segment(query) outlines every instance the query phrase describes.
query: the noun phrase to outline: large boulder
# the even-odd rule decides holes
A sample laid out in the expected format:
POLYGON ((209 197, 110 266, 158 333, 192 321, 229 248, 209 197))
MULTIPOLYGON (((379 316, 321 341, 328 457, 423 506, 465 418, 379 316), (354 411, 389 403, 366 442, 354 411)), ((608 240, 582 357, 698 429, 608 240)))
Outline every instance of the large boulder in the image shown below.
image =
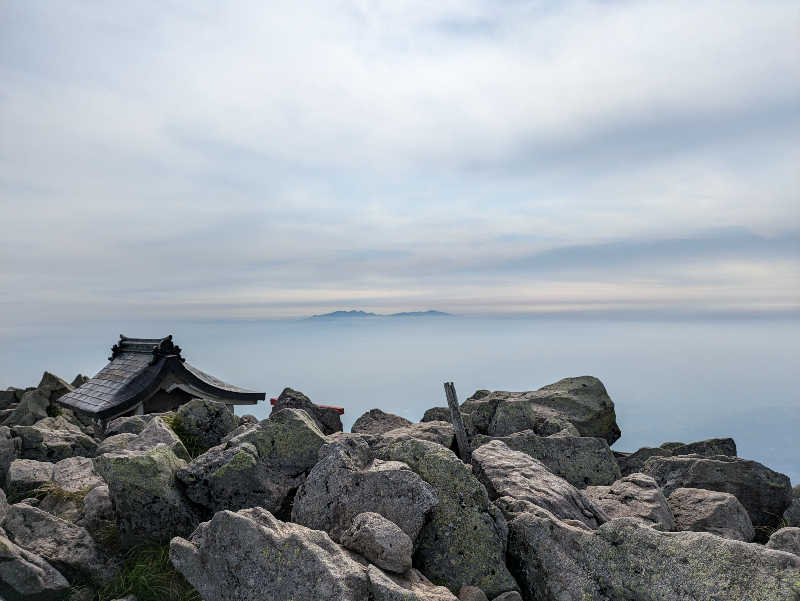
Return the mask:
POLYGON ((646 461, 652 457, 668 457, 672 456, 672 452, 668 449, 660 447, 643 447, 632 453, 622 452, 614 452, 615 457, 620 468, 622 476, 626 476, 635 473, 641 473, 646 461))
POLYGON ((118 434, 127 433, 138 434, 142 432, 147 425, 149 421, 145 416, 135 415, 133 416, 125 416, 114 419, 107 424, 105 432, 106 437, 118 434))
POLYGON ((589 486, 582 492, 606 513, 610 519, 625 517, 634 518, 643 525, 655 527, 660 530, 669 531, 673 530, 675 525, 674 519, 667 500, 653 478, 640 473, 634 473, 619 480, 608 486, 589 486))
POLYGON ((11 463, 8 471, 6 483, 6 491, 9 498, 14 502, 34 494, 53 479, 54 463, 23 459, 17 459, 11 463))
POLYGON ((104 484, 90 490, 84 497, 81 510, 75 521, 76 524, 85 528, 95 537, 111 528, 115 527, 116 521, 116 517, 108 486, 104 484))
POLYGON ((800 558, 753 544, 727 539, 706 533, 684 532, 663 532, 643 526, 628 517, 612 520, 591 531, 567 525, 551 515, 528 512, 520 515, 511 522, 508 549, 509 565, 522 586, 524 599, 546 601, 693 601, 703 600, 728 601, 756 600, 763 601, 785 601, 798 598, 800 591, 800 558))
POLYGON ((511 450, 502 441, 494 440, 476 449, 472 455, 473 469, 477 477, 486 487, 490 498, 494 499, 505 496, 529 502, 553 512, 557 517, 581 521, 591 528, 595 528, 608 519, 604 512, 567 481, 549 471, 543 463, 522 452, 511 450))
POLYGON ((297 409, 285 409, 274 413, 254 427, 249 428, 225 443, 212 448, 178 471, 177 477, 185 485, 187 497, 214 512, 224 509, 236 510, 259 505, 282 517, 288 516, 294 494, 305 479, 308 472, 317 462, 319 449, 325 442, 324 436, 307 413, 297 409))
POLYGON ((477 448, 492 440, 500 440, 510 449, 522 452, 542 462, 550 471, 566 480, 575 487, 582 488, 588 485, 610 485, 621 477, 620 469, 605 439, 588 437, 537 436, 531 429, 507 436, 494 438, 482 435, 478 435, 473 438, 473 447, 477 448))
POLYGON ((26 391, 17 406, 9 416, 8 415, 2 424, 8 426, 21 425, 32 425, 38 421, 47 417, 50 400, 47 394, 37 389, 26 391))
POLYGON ((0 426, 0 488, 6 486, 6 476, 10 466, 13 461, 21 456, 22 441, 18 438, 13 436, 10 428, 6 426, 0 426))
POLYGON ((729 438, 715 438, 694 442, 679 446, 671 447, 672 456, 696 454, 706 456, 711 456, 724 455, 733 457, 737 456, 737 449, 734 439, 729 438))
POLYGON ((49 372, 45 371, 37 388, 41 392, 48 397, 49 401, 55 401, 62 396, 74 390, 74 387, 61 378, 49 372))
POLYGON ((420 422, 439 421, 443 421, 450 422, 451 418, 451 413, 449 407, 432 407, 425 411, 420 422))
POLYGON ((325 530, 335 541, 340 541, 343 534, 351 525, 356 516, 365 512, 377 513, 394 523, 415 542, 418 537, 427 515, 437 502, 437 497, 431 486, 405 464, 397 461, 373 460, 369 449, 365 443, 357 438, 349 438, 328 444, 320 450, 321 459, 310 472, 306 480, 297 492, 291 512, 292 521, 317 530, 325 530))
POLYGON ((449 422, 435 421, 420 423, 414 423, 387 431, 371 439, 370 444, 373 448, 378 449, 401 441, 413 439, 425 440, 430 441, 448 448, 452 448, 455 440, 455 431, 453 426, 449 422))
POLYGON ((341 536, 341 542, 343 546, 365 557, 368 561, 385 570, 402 574, 412 568, 413 540, 394 523, 379 514, 371 512, 365 512, 356 516, 351 525, 341 536))
POLYGON ((54 516, 40 509, 22 503, 10 506, 3 527, 16 544, 42 557, 73 582, 91 582, 101 585, 109 581, 114 575, 116 570, 112 562, 96 544, 88 532, 83 528, 54 516))
POLYGON ((774 532, 770 537, 766 545, 767 548, 783 551, 800 556, 800 528, 796 527, 784 527, 774 532))
POLYGON ((417 541, 414 565, 434 583, 446 586, 455 593, 464 585, 478 586, 491 596, 519 588, 505 566, 505 541, 507 534, 505 520, 499 510, 490 503, 485 488, 451 450, 430 441, 412 439, 393 444, 380 450, 378 455, 382 460, 403 462, 422 477, 433 489, 439 502, 431 511, 417 541))
POLYGON ((51 514, 69 521, 77 520, 83 509, 85 498, 92 489, 106 484, 95 470, 93 460, 85 457, 71 457, 54 464, 51 480, 39 490, 44 495, 37 507, 51 514))
POLYGON ((21 453, 23 457, 30 459, 55 462, 69 457, 78 456, 88 457, 94 455, 98 444, 94 439, 87 435, 77 426, 61 416, 44 418, 29 426, 18 425, 12 427, 13 434, 21 439, 21 453))
POLYGON ((283 409, 290 408, 301 409, 305 411, 314 421, 323 434, 328 435, 343 430, 340 415, 338 411, 331 408, 319 406, 310 401, 308 397, 301 392, 289 388, 285 388, 275 402, 272 409, 271 415, 283 409))
POLYGON ((198 451, 202 452, 221 443, 222 439, 237 427, 239 422, 238 418, 226 404, 207 399, 198 399, 192 400, 178 408, 172 422, 172 428, 187 445, 198 451))
POLYGON ((96 454, 99 455, 111 452, 117 452, 126 450, 131 441, 136 439, 138 435, 131 433, 122 433, 118 434, 114 434, 107 437, 99 444, 96 450, 96 454))
POLYGON ((157 416, 150 420, 146 427, 133 439, 128 442, 126 449, 130 451, 147 451, 161 444, 165 445, 180 459, 187 461, 191 460, 189 453, 181 440, 165 421, 161 417, 157 416))
POLYGON ((164 444, 145 451, 128 451, 101 455, 95 458, 96 469, 107 483, 117 521, 121 542, 126 545, 155 541, 167 542, 174 536, 184 535, 192 531, 199 521, 198 513, 179 488, 176 476, 177 471, 187 465, 164 444))
POLYGON ((69 385, 74 389, 78 388, 89 381, 90 379, 89 377, 79 373, 75 377, 69 385))
POLYGON ((678 488, 672 492, 668 499, 669 506, 675 519, 675 529, 679 531, 686 531, 707 532, 727 538, 749 542, 753 540, 755 533, 751 520, 746 510, 734 495, 729 493, 693 488, 678 488))
POLYGON ((41 557, 15 544, 0 531, 0 598, 10 601, 62 601, 70 590, 70 584, 62 574, 41 557))
POLYGON ((394 429, 412 425, 411 421, 397 415, 386 413, 379 409, 372 409, 359 417, 354 423, 351 429, 352 433, 362 433, 366 434, 379 435, 394 429))
POLYGON ((779 525, 783 513, 791 501, 791 488, 789 478, 768 468, 757 462, 728 456, 705 457, 696 455, 671 457, 652 457, 645 464, 643 472, 654 477, 668 498, 677 488, 697 488, 733 494, 746 509, 756 530, 756 541, 765 543, 769 532, 779 525))
POLYGON ((460 601, 445 587, 433 585, 423 574, 413 568, 402 575, 383 571, 373 565, 369 565, 367 569, 371 595, 370 599, 377 601, 460 601))

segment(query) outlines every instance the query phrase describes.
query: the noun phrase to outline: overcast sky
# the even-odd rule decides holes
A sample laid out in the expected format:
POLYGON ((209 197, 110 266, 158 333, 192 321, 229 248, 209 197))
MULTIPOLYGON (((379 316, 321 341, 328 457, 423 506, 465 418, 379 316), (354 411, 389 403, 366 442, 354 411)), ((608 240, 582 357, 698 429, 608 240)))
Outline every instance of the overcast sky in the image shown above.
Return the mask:
POLYGON ((0 327, 49 320, 131 317, 280 317, 351 308, 388 311, 435 308, 460 313, 621 310, 782 312, 800 309, 800 3, 794 1, 546 2, 501 1, 149 2, 25 2, 0 3, 0 327))

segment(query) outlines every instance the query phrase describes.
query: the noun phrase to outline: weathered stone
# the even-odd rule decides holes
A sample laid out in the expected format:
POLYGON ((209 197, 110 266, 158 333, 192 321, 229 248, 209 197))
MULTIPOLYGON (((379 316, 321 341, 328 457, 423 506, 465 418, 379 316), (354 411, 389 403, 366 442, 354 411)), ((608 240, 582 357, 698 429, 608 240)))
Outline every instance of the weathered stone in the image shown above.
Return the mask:
POLYGON ((178 470, 186 466, 185 462, 178 458, 166 445, 159 445, 147 451, 112 453, 101 455, 95 458, 95 467, 107 483, 123 544, 128 545, 150 541, 167 542, 174 536, 184 535, 191 531, 199 521, 199 516, 178 487, 175 475, 178 470))
POLYGON ((321 459, 311 471, 295 497, 291 513, 292 521, 314 529, 324 530, 336 541, 341 540, 342 534, 350 527, 357 515, 366 512, 378 513, 397 525, 412 541, 416 541, 428 513, 437 504, 437 498, 431 486, 405 464, 395 461, 372 460, 370 451, 364 442, 355 437, 326 445, 320 452, 321 459))
POLYGON ((9 408, 17 402, 17 398, 15 390, 16 389, 10 388, 5 390, 0 390, 0 410, 4 410, 9 408))
POLYGON ((669 442, 665 442, 658 446, 663 449, 671 453, 676 449, 685 446, 686 443, 680 442, 671 441, 669 442))
POLYGON ((77 389, 84 384, 89 381, 89 377, 81 374, 77 374, 73 380, 70 385, 73 389, 77 389))
POLYGON ((371 599, 370 589, 365 567, 332 541, 326 533, 309 529, 301 525, 282 522, 260 506, 235 512, 223 511, 216 513, 210 521, 200 524, 188 539, 174 538, 170 546, 170 561, 206 601, 261 601, 267 591, 271 599, 350 601, 371 599))
POLYGON ((800 498, 793 497, 792 502, 783 514, 783 520, 788 526, 795 527, 800 527, 800 498))
POLYGON ((455 438, 455 432, 453 427, 450 423, 438 421, 421 423, 415 423, 388 431, 376 437, 375 441, 371 446, 377 449, 405 440, 415 439, 426 440, 439 444, 447 448, 452 448, 455 438))
POLYGON ((142 416, 136 415, 134 416, 127 416, 116 418, 107 424, 105 433, 107 437, 117 434, 130 433, 138 435, 146 427, 149 420, 146 419, 142 416))
POLYGON ((513 591, 509 591, 511 592, 504 593, 494 598, 492 601, 523 601, 522 597, 519 592, 513 591))
POLYGON ((604 524, 594 532, 568 526, 551 515, 523 513, 511 522, 508 549, 509 566, 519 581, 526 599, 541 601, 691 601, 703 600, 728 601, 756 600, 763 601, 785 601, 796 598, 800 590, 800 558, 752 544, 727 539, 706 533, 684 532, 664 532, 642 526, 630 518, 615 519, 604 524))
POLYGON ((61 416, 44 418, 29 426, 16 425, 12 427, 13 434, 21 439, 21 453, 23 457, 34 460, 55 462, 72 456, 94 456, 97 446, 97 442, 86 434, 78 427, 61 416))
POLYGON ((9 506, 8 504, 6 495, 2 488, 0 488, 0 526, 1 526, 7 514, 9 506))
POLYGON ((10 601, 61 601, 69 591, 70 585, 66 578, 45 560, 37 555, 16 545, 0 531, 0 598, 10 601))
POLYGON ((22 504, 17 504, 10 507, 4 525, 5 530, 15 543, 42 557, 74 582, 90 581, 96 584, 103 584, 113 577, 116 570, 109 558, 102 552, 85 529, 54 516, 40 509, 22 504))
POLYGON ((334 409, 319 406, 311 402, 309 398, 301 392, 289 388, 285 388, 280 395, 273 406, 271 416, 282 409, 291 408, 302 409, 313 419, 323 434, 328 435, 343 429, 339 413, 334 409))
POLYGON ((389 431, 411 425, 411 421, 399 416, 384 412, 379 409, 372 409, 359 417, 354 423, 351 429, 352 433, 363 433, 375 435, 379 435, 389 431))
POLYGON ((463 586, 460 590, 458 596, 459 601, 489 601, 486 595, 480 588, 472 586, 463 586))
POLYGON ((473 437, 473 447, 476 448, 492 440, 500 440, 513 450, 522 452, 542 462, 550 471, 566 480, 575 487, 582 488, 588 485, 609 485, 621 477, 620 469, 606 441, 602 438, 580 437, 538 437, 531 429, 503 437, 491 437, 480 435, 473 437))
POLYGON ((3 425, 10 426, 18 425, 22 426, 27 425, 31 425, 44 418, 48 417, 47 411, 50 403, 49 397, 43 392, 37 389, 26 392, 13 412, 4 420, 3 425))
POLYGON ((412 567, 413 542, 411 538, 395 524, 378 513, 366 512, 356 516, 351 525, 341 536, 341 542, 343 546, 364 556, 368 561, 385 570, 398 573, 404 573, 412 567))
POLYGON ((177 477, 185 484, 187 496, 193 501, 215 512, 224 509, 236 510, 259 505, 281 516, 288 516, 292 499, 297 489, 305 479, 307 473, 317 462, 319 449, 326 440, 312 419, 301 409, 285 409, 260 422, 256 427, 247 429, 223 445, 219 445, 194 459, 187 467, 178 471, 177 477))
POLYGON ((94 536, 102 530, 116 523, 116 517, 110 495, 108 485, 101 485, 90 490, 83 499, 83 504, 81 512, 75 522, 76 524, 85 528, 94 536))
POLYGON ((675 529, 679 531, 686 531, 707 532, 727 538, 749 542, 753 540, 755 533, 748 513, 735 496, 729 493, 693 488, 678 488, 672 492, 668 499, 669 505, 675 520, 675 529))
POLYGON ((432 442, 413 439, 396 443, 380 450, 378 455, 381 459, 406 463, 433 487, 439 502, 431 511, 417 541, 414 563, 432 582, 446 586, 452 591, 458 591, 464 584, 478 586, 491 596, 510 590, 517 590, 516 584, 505 566, 505 539, 507 532, 504 517, 489 501, 486 490, 471 472, 470 468, 459 460, 451 450, 432 442))
POLYGON ((16 459, 11 464, 8 473, 6 490, 9 498, 13 501, 21 499, 34 493, 43 486, 51 481, 55 464, 26 459, 16 459))
POLYGON ((756 542, 766 542, 768 532, 778 526, 782 515, 791 502, 791 489, 788 476, 773 471, 758 462, 727 456, 704 457, 697 455, 671 457, 653 457, 644 464, 643 472, 654 477, 668 498, 676 488, 698 488, 734 494, 748 512, 756 532, 756 542))
POLYGON ((100 455, 106 453, 123 451, 127 449, 130 443, 137 438, 137 434, 127 432, 125 433, 115 434, 107 437, 99 444, 96 450, 96 455, 100 455))
POLYGON ((550 472, 543 463, 523 453, 509 449, 503 442, 495 440, 481 446, 473 452, 473 469, 477 478, 485 486, 490 498, 494 499, 505 496, 528 501, 546 509, 563 519, 575 519, 583 522, 591 528, 595 528, 608 519, 603 511, 565 480, 550 472))
POLYGON ((706 456, 711 456, 724 455, 733 457, 737 456, 737 450, 735 442, 732 438, 714 438, 705 440, 694 442, 673 448, 671 450, 673 456, 696 454, 706 456))
POLYGON ((20 458, 22 442, 19 438, 14 437, 10 428, 6 426, 0 426, 0 489, 6 485, 6 477, 11 463, 16 459, 20 458))
POLYGON ((449 422, 451 418, 449 407, 433 407, 426 410, 420 422, 441 421, 449 422))
POLYGON ((49 372, 45 371, 37 388, 41 392, 48 397, 49 401, 55 401, 62 396, 74 390, 74 388, 63 379, 49 372))
POLYGON ((71 457, 55 463, 51 480, 42 487, 41 492, 46 493, 39 504, 39 508, 62 519, 73 522, 77 520, 82 512, 85 497, 92 489, 105 484, 95 470, 92 459, 83 457, 71 457))
POLYGON ((172 424, 173 428, 187 444, 204 451, 221 443, 222 439, 238 426, 238 419, 227 405, 208 399, 194 399, 178 408, 172 424))
POLYGON ((633 518, 645 526, 651 526, 660 530, 669 531, 674 530, 675 522, 667 500, 656 482, 652 477, 639 473, 633 473, 615 482, 610 486, 593 486, 585 488, 584 495, 601 508, 610 519, 625 517, 633 518))
POLYGON ((784 527, 774 532, 770 537, 766 545, 767 548, 783 551, 800 556, 800 528, 796 527, 784 527))
POLYGON ((417 570, 412 569, 403 574, 385 573, 372 564, 367 568, 371 597, 374 601, 459 601, 446 587, 435 586, 417 570))
POLYGON ((635 473, 641 473, 645 463, 650 457, 670 457, 672 454, 670 450, 663 448, 643 447, 632 453, 625 453, 615 452, 614 454, 621 471, 622 476, 626 476, 635 473))
POLYGON ((154 448, 160 444, 166 445, 178 458, 188 462, 191 458, 183 443, 175 433, 164 421, 161 417, 154 417, 140 433, 136 438, 131 440, 127 446, 127 450, 132 451, 145 451, 154 448))

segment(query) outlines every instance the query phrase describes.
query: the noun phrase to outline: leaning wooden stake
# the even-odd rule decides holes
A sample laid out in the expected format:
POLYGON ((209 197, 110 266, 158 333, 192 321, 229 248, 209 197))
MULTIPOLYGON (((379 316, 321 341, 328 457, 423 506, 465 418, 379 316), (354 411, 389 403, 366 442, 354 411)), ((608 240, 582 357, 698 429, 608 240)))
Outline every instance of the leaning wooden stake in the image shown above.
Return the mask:
POLYGON ((468 464, 471 463, 471 448, 463 423, 453 382, 445 382, 444 387, 451 415, 451 422, 454 428, 458 448, 461 460, 468 464))

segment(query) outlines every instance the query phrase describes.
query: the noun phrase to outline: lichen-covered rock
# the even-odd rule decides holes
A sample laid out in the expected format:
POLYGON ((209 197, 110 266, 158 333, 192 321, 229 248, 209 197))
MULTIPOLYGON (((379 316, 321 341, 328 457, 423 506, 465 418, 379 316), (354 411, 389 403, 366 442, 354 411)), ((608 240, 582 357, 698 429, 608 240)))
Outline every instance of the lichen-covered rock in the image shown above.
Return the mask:
POLYGON ((99 455, 112 452, 117 452, 126 450, 131 441, 136 439, 138 435, 133 433, 125 432, 127 433, 114 434, 107 437, 99 444, 96 450, 96 455, 99 455))
POLYGON ((74 390, 74 388, 63 379, 49 372, 45 371, 37 388, 41 392, 48 397, 49 401, 55 401, 62 396, 74 390))
POLYGON ((692 488, 680 488, 673 491, 669 497, 668 502, 675 519, 675 530, 683 531, 709 532, 723 537, 746 542, 751 542, 756 535, 748 513, 735 496, 729 493, 692 488))
POLYGON ((43 486, 51 481, 55 464, 26 459, 17 459, 12 462, 8 470, 6 490, 8 496, 13 502, 22 499, 34 493, 43 486))
POLYGON ((428 513, 437 504, 437 498, 431 486, 405 464, 397 461, 373 460, 369 449, 363 441, 354 437, 326 445, 320 452, 320 460, 311 471, 295 497, 291 515, 293 521, 311 528, 326 531, 335 541, 340 541, 343 533, 350 527, 357 515, 366 512, 378 513, 394 523, 414 541, 416 541, 428 513))
POLYGON ((513 591, 509 591, 511 592, 504 593, 494 598, 492 601, 523 601, 522 597, 519 592, 513 591))
POLYGON ((756 541, 765 543, 769 532, 779 525, 783 513, 791 502, 791 488, 789 478, 768 468, 757 462, 728 456, 705 457, 697 455, 669 457, 653 457, 647 460, 643 469, 644 473, 653 476, 668 498, 676 488, 697 488, 733 494, 747 510, 756 531, 756 541))
POLYGON ((88 457, 95 454, 98 443, 78 427, 61 416, 44 418, 29 426, 16 425, 12 427, 13 434, 21 439, 21 453, 23 457, 34 460, 55 462, 69 457, 78 456, 88 457))
POLYGON ((706 456, 711 456, 724 455, 733 457, 737 456, 737 449, 734 439, 729 438, 715 438, 694 442, 679 446, 672 447, 671 450, 673 456, 696 454, 706 456))
POLYGON ((86 495, 93 489, 105 483, 95 470, 92 459, 84 457, 71 457, 58 462, 54 466, 51 480, 40 489, 43 497, 37 507, 51 514, 68 521, 76 522, 82 511, 86 495))
POLYGON ((83 528, 54 516, 40 509, 23 504, 11 505, 3 526, 9 537, 18 545, 42 557, 71 580, 78 583, 90 581, 101 586, 114 576, 116 569, 112 562, 96 544, 88 532, 83 528))
POLYGON ((137 415, 133 416, 126 416, 117 418, 111 421, 107 424, 105 433, 107 437, 118 434, 126 433, 130 433, 138 435, 146 427, 149 420, 142 416, 137 415))
POLYGON ((0 488, 5 487, 6 483, 6 477, 11 463, 16 459, 20 458, 21 452, 21 440, 13 436, 10 428, 6 426, 0 426, 0 488))
POLYGON ((7 416, 3 424, 7 426, 22 425, 31 425, 44 418, 48 417, 47 411, 50 403, 49 395, 37 389, 26 391, 17 406, 11 414, 7 416))
POLYGON ((472 458, 475 475, 486 488, 490 498, 494 499, 505 496, 531 502, 552 512, 561 519, 573 519, 581 521, 591 528, 596 528, 607 519, 603 511, 565 480, 552 473, 539 461, 524 453, 511 450, 501 441, 495 440, 481 446, 473 452, 472 458))
POLYGON ((453 427, 450 423, 438 421, 432 421, 423 423, 415 423, 402 427, 393 429, 376 436, 371 446, 376 449, 382 448, 400 441, 413 439, 426 440, 439 444, 447 448, 452 448, 455 440, 455 432, 453 427))
POLYGON ((788 526, 795 527, 800 527, 800 498, 794 496, 789 506, 785 511, 783 515, 783 520, 788 526))
POLYGON ((588 437, 561 437, 557 436, 545 437, 537 436, 531 429, 503 437, 491 437, 480 435, 473 437, 473 447, 476 448, 492 440, 499 440, 513 450, 522 452, 542 462, 550 471, 566 480, 575 487, 582 488, 588 485, 610 485, 621 477, 620 469, 605 439, 588 437))
POLYGON ((411 421, 397 415, 386 413, 379 409, 372 409, 359 417, 354 423, 351 429, 352 433, 363 433, 375 435, 379 435, 394 429, 412 425, 411 421))
POLYGON ((706 533, 684 532, 664 532, 642 526, 631 518, 616 519, 603 524, 596 532, 568 526, 551 515, 522 513, 511 522, 508 549, 509 566, 522 586, 524 598, 542 601, 694 601, 702 600, 729 601, 755 600, 764 601, 785 601, 798 598, 800 591, 800 558, 749 543, 727 539, 706 533))
POLYGON ((373 565, 368 565, 367 573, 371 595, 370 599, 376 601, 459 601, 446 587, 434 585, 417 570, 412 569, 403 574, 386 573, 373 565))
POLYGON ((223 438, 237 427, 239 420, 227 405, 208 399, 193 399, 177 409, 172 425, 181 438, 193 446, 204 450, 220 444, 223 438))
POLYGON ((305 600, 350 601, 371 599, 370 589, 365 567, 332 541, 326 533, 309 529, 301 525, 282 522, 260 506, 235 512, 225 511, 217 512, 210 521, 200 524, 188 539, 174 538, 170 546, 170 561, 206 601, 260 601, 266 598, 278 600, 305 600))
POLYGON ((0 488, 0 526, 1 526, 7 514, 9 506, 8 504, 6 495, 2 488, 0 488))
POLYGON ((627 476, 634 473, 641 473, 645 463, 650 457, 668 457, 672 456, 672 452, 667 449, 659 447, 643 447, 632 453, 614 452, 615 457, 620 468, 622 476, 627 476))
POLYGON ((449 407, 432 407, 425 411, 420 422, 441 421, 449 422, 451 419, 451 415, 449 407))
POLYGON ((62 574, 41 557, 15 544, 0 531, 0 598, 10 601, 60 601, 64 599, 70 588, 70 584, 62 574))
POLYGON ((165 422, 161 417, 156 416, 150 420, 146 427, 133 439, 127 444, 127 450, 132 451, 145 451, 154 448, 160 444, 166 445, 178 458, 187 461, 191 460, 189 453, 181 440, 165 422))
POLYGON ((104 484, 90 490, 84 497, 80 514, 75 521, 76 524, 85 528, 94 536, 116 523, 116 517, 110 495, 108 486, 104 484))
POLYGON ((289 388, 285 388, 280 395, 273 406, 271 414, 272 415, 283 409, 290 408, 300 409, 305 411, 317 425, 318 428, 326 435, 343 430, 340 415, 335 409, 319 406, 310 401, 308 397, 301 392, 289 388))
POLYGON ((255 427, 249 428, 225 443, 211 448, 178 472, 177 476, 185 486, 187 497, 214 512, 224 509, 236 510, 259 505, 282 517, 288 515, 293 496, 305 479, 308 472, 317 462, 319 449, 326 441, 313 420, 303 410, 286 409, 275 413, 255 427))
POLYGON ((405 463, 433 487, 439 502, 431 511, 418 539, 414 560, 414 565, 434 583, 446 586, 455 593, 464 584, 478 586, 491 596, 518 588, 505 565, 505 547, 506 529, 504 517, 489 501, 486 490, 471 472, 468 466, 461 462, 451 450, 432 442, 412 439, 393 444, 380 450, 378 455, 381 459, 405 463))
POLYGON ((472 586, 463 586, 460 590, 458 596, 459 601, 489 601, 486 595, 480 588, 472 586))
POLYGON ((652 526, 659 530, 670 531, 674 529, 675 522, 667 500, 656 482, 652 477, 639 473, 633 473, 615 482, 610 486, 590 486, 582 492, 606 513, 610 519, 625 517, 634 518, 645 526, 652 526))
POLYGON ((176 472, 187 465, 165 445, 159 445, 146 451, 113 453, 101 455, 95 458, 95 467, 108 485, 122 543, 126 545, 152 541, 165 542, 175 536, 184 535, 192 531, 199 521, 199 515, 177 485, 176 472))
POLYGON ((800 528, 796 527, 784 527, 774 532, 770 537, 766 545, 767 548, 783 551, 800 556, 800 528))
POLYGON ((413 543, 411 538, 395 524, 381 515, 373 512, 365 512, 356 516, 351 525, 341 536, 341 542, 343 546, 365 557, 368 561, 385 570, 402 574, 408 571, 412 566, 413 543))

